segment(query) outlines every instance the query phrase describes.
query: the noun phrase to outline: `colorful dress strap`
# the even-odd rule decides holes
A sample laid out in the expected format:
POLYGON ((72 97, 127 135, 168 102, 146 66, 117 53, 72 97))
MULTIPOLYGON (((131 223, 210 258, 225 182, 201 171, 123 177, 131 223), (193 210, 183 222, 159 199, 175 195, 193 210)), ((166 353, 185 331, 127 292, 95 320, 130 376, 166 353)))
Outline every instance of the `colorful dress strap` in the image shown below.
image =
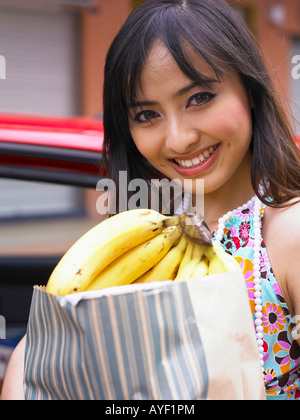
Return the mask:
MULTIPOLYGON (((263 238, 260 249, 260 268, 262 283, 262 322, 264 337, 264 370, 265 386, 267 399, 281 399, 300 400, 300 347, 298 341, 292 337, 296 326, 274 275, 263 238)), ((235 257, 243 272, 248 292, 249 301, 254 321, 255 317, 253 259, 254 249, 254 229, 253 225, 254 203, 248 207, 234 212, 226 223, 221 244, 227 252, 235 257)), ((262 222, 266 206, 262 205, 260 218, 262 222)), ((212 238, 215 239, 215 231, 212 238)))

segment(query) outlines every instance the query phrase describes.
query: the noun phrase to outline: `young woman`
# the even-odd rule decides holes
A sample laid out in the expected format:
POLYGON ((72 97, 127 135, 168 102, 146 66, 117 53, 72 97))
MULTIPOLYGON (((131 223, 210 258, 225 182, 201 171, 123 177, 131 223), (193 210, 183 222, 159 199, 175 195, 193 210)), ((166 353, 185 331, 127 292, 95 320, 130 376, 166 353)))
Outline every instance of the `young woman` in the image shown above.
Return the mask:
POLYGON ((298 256, 300 252, 300 174, 299 155, 288 120, 277 99, 254 38, 243 21, 224 0, 150 0, 133 12, 116 37, 108 53, 105 71, 104 104, 105 147, 109 150, 107 161, 110 177, 118 184, 119 170, 127 171, 129 181, 135 178, 163 178, 185 180, 204 179, 204 218, 213 233, 214 240, 218 240, 237 260, 243 269, 252 311, 268 398, 300 399, 300 348, 295 324, 300 312, 300 278, 298 274, 298 256))
MULTIPOLYGON (((254 39, 244 22, 224 0, 148 0, 131 14, 112 44, 107 56, 104 89, 104 118, 106 161, 109 177, 119 184, 119 171, 127 171, 128 180, 161 178, 204 181, 204 217, 213 234, 213 239, 219 241, 239 262, 245 277, 256 333, 267 397, 278 399, 300 399, 300 348, 295 323, 300 311, 300 278, 298 274, 298 261, 300 253, 300 172, 299 155, 288 120, 278 102, 254 39)), ((4 397, 13 397, 14 390, 22 390, 22 364, 24 349, 24 342, 13 356, 4 385, 4 397)))

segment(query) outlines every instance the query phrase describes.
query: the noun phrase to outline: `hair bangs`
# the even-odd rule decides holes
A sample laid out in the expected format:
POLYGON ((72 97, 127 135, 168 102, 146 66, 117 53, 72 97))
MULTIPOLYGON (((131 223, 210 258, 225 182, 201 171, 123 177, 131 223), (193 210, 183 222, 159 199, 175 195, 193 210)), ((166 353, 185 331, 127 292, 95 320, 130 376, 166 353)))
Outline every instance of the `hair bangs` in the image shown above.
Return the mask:
POLYGON ((218 81, 226 71, 226 67, 216 60, 216 55, 215 47, 211 41, 213 37, 204 36, 204 31, 201 33, 197 31, 194 32, 189 29, 200 25, 196 17, 188 11, 188 7, 170 8, 169 13, 159 15, 160 22, 159 23, 159 37, 171 54, 181 70, 190 80, 195 82, 204 87, 210 87, 211 82, 216 80, 198 71, 193 64, 195 62, 194 55, 201 56, 211 69, 218 81))
POLYGON ((138 42, 124 67, 124 91, 124 97, 127 107, 136 102, 136 95, 137 87, 141 87, 141 75, 145 62, 154 43, 159 40, 163 43, 170 53, 180 69, 185 74, 187 78, 206 88, 210 88, 212 83, 220 80, 226 72, 226 65, 216 60, 216 52, 208 37, 202 40, 199 35, 191 33, 189 28, 194 26, 196 22, 189 12, 185 17, 184 8, 182 13, 182 8, 169 8, 167 12, 154 14, 151 20, 147 22, 141 35, 138 42), (201 56, 211 69, 215 77, 210 77, 195 69, 193 55, 201 56))

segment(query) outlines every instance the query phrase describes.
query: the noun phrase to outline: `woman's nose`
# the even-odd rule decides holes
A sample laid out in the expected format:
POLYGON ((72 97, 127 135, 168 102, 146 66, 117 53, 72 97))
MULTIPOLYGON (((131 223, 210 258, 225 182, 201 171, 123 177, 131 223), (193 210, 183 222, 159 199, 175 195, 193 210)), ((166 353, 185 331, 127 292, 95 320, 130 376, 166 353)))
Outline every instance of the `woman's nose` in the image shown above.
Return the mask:
POLYGON ((198 142, 200 138, 200 132, 187 121, 175 118, 168 122, 166 133, 165 142, 165 146, 171 151, 177 154, 182 154, 190 152, 194 147, 194 145, 198 142))

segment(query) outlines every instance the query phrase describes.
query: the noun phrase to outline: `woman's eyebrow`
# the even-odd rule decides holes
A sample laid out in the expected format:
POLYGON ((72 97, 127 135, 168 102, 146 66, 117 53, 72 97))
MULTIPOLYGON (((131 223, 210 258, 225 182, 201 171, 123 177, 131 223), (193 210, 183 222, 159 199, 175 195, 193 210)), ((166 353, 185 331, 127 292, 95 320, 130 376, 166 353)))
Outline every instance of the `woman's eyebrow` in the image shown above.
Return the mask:
MULTIPOLYGON (((209 79, 205 81, 205 85, 203 82, 202 84, 196 81, 193 82, 177 91, 173 96, 173 98, 179 97, 188 92, 194 88, 198 86, 200 88, 209 88, 211 89, 213 84, 215 83, 219 83, 219 80, 213 79, 209 79)), ((160 103, 153 101, 144 100, 142 101, 137 101, 132 103, 128 105, 128 109, 133 108, 141 108, 147 106, 156 106, 160 103)))
POLYGON ((180 96, 181 96, 189 91, 195 87, 199 86, 200 87, 199 83, 197 82, 192 82, 192 83, 184 87, 177 92, 173 95, 174 98, 180 96))
POLYGON ((213 79, 208 79, 201 83, 196 81, 195 81, 188 85, 184 87, 174 94, 174 97, 177 97, 182 95, 186 93, 192 89, 196 87, 202 88, 206 88, 211 89, 213 84, 218 83, 219 83, 219 80, 213 79))
POLYGON ((134 108, 133 109, 137 108, 141 108, 147 106, 157 106, 158 104, 157 102, 153 101, 148 101, 144 100, 146 101, 139 101, 132 103, 128 105, 128 109, 134 108))

